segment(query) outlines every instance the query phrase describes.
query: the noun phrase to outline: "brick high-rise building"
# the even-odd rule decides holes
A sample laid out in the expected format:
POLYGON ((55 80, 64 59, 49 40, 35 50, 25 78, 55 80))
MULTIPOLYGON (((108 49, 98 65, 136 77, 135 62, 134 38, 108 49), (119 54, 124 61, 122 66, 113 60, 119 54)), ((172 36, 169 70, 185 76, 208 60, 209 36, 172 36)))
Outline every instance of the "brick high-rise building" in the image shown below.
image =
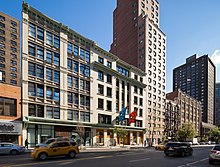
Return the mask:
POLYGON ((173 70, 173 91, 180 89, 184 92, 185 92, 190 96, 200 101, 201 101, 202 115, 202 120, 206 125, 210 124, 210 129, 215 123, 215 90, 216 70, 215 66, 211 60, 208 56, 209 55, 204 55, 200 57, 197 58, 197 54, 192 56, 186 59, 186 63, 178 67, 173 70))
POLYGON ((147 136, 149 143, 153 138, 153 143, 160 142, 162 138, 163 128, 163 122, 166 94, 165 96, 166 75, 165 77, 166 63, 166 37, 164 33, 160 30, 159 25, 159 2, 156 0, 117 0, 117 7, 114 12, 113 21, 113 42, 111 45, 110 53, 111 52, 116 55, 121 59, 128 63, 133 65, 146 72, 147 76, 145 82, 148 86, 146 90, 147 92, 147 109, 146 107, 147 114, 146 118, 147 136), (156 126, 156 128, 152 127, 156 126), (155 133, 152 135, 150 134, 155 133))
POLYGON ((22 123, 21 122, 21 99, 20 66, 20 22, 16 19, 10 16, 0 12, 0 141, 13 142, 21 144, 22 123))

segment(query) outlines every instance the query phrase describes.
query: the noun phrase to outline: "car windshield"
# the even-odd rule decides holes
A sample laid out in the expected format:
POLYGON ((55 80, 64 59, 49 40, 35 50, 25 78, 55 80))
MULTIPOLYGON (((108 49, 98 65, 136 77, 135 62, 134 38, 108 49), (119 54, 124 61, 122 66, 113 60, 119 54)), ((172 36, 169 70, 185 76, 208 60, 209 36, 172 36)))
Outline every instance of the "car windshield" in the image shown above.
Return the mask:
POLYGON ((215 150, 220 151, 220 146, 216 146, 212 149, 215 150))
POLYGON ((49 144, 55 141, 55 139, 51 139, 47 141, 46 140, 45 144, 49 144))
POLYGON ((166 146, 169 147, 176 147, 180 146, 180 143, 167 143, 166 146))

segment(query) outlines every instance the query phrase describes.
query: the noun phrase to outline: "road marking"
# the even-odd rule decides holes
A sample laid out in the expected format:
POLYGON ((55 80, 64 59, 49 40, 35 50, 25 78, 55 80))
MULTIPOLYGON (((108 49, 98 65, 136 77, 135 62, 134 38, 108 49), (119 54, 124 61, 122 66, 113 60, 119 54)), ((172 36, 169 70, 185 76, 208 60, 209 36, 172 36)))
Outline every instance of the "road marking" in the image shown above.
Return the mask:
POLYGON ((134 155, 145 154, 145 152, 141 153, 134 153, 130 152, 132 153, 127 154, 129 153, 125 154, 115 155, 119 157, 122 156, 129 156, 134 155))
POLYGON ((129 161, 130 163, 135 162, 148 160, 151 158, 144 158, 146 159, 141 159, 133 160, 129 161))
POLYGON ((177 167, 181 167, 190 166, 197 163, 207 160, 209 158, 205 158, 203 159, 189 163, 188 163, 184 165, 177 166, 177 167))
POLYGON ((40 165, 54 163, 72 163, 76 161, 86 160, 99 159, 106 158, 110 158, 114 156, 98 156, 98 157, 82 158, 71 160, 67 160, 65 159, 56 161, 52 161, 40 162, 41 161, 36 162, 21 164, 15 164, 13 165, 14 164, 9 164, 10 167, 21 167, 25 166, 40 165))

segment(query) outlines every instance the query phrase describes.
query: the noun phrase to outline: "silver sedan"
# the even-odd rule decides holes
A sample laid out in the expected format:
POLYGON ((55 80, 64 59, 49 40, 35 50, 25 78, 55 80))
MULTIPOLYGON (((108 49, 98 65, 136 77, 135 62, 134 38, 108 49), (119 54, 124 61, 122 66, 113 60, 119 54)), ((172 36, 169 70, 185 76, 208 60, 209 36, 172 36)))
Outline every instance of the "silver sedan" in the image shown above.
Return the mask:
POLYGON ((10 154, 15 155, 21 153, 25 151, 25 147, 21 146, 11 143, 0 143, 0 154, 10 154))

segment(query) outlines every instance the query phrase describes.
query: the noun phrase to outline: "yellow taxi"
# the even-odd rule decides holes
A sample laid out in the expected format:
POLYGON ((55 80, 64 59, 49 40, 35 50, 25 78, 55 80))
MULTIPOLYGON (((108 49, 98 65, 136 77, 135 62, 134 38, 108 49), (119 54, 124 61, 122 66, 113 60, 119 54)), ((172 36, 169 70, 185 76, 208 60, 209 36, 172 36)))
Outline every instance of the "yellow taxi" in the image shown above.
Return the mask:
POLYGON ((71 158, 75 158, 76 154, 80 153, 79 152, 78 146, 75 145, 75 143, 71 143, 70 141, 56 141, 54 142, 53 142, 48 145, 46 145, 42 147, 36 147, 34 148, 36 149, 32 150, 31 155, 32 157, 40 160, 44 160, 48 158, 49 157, 56 156, 60 156, 62 155, 67 156, 71 158))
POLYGON ((159 150, 163 151, 165 148, 165 144, 157 144, 159 145, 155 145, 155 149, 158 150, 159 150))

